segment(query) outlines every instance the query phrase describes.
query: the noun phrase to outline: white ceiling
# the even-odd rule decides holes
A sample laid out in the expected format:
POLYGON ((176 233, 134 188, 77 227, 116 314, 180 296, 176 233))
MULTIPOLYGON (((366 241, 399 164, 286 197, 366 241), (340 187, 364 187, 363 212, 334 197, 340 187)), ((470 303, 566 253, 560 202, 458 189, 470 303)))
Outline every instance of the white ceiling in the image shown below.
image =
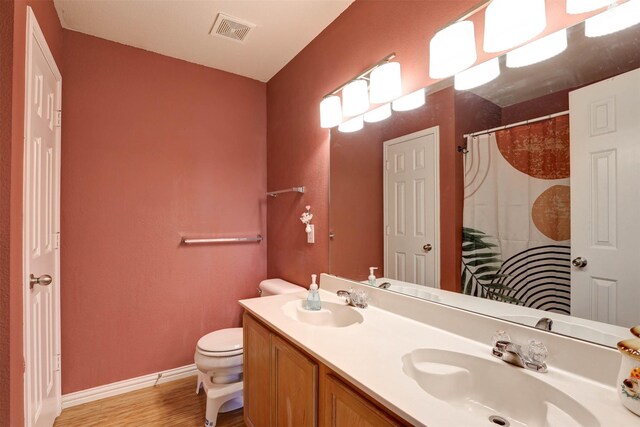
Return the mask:
POLYGON ((53 0, 61 22, 64 28, 195 63, 237 74, 264 82, 269 80, 351 4, 355 0, 53 0), (219 11, 256 25, 244 43, 209 34, 219 11))

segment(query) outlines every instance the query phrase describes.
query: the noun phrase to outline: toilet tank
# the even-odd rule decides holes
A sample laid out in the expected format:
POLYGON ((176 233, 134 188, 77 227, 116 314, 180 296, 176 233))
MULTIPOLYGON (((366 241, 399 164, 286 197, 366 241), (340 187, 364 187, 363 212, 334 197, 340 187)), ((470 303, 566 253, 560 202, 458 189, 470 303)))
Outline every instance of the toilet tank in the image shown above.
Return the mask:
POLYGON ((269 279, 261 281, 259 286, 259 290, 260 296, 266 296, 282 294, 300 292, 306 289, 302 287, 278 278, 275 279, 269 279))

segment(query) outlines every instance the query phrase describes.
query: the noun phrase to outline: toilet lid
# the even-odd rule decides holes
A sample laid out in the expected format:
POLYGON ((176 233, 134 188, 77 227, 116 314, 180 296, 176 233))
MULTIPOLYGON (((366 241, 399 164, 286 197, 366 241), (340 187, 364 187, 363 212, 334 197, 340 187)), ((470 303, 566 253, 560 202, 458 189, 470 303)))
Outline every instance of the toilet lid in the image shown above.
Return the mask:
POLYGON ((229 356, 241 354, 243 350, 243 328, 230 328, 212 332, 204 336, 198 341, 197 346, 200 351, 210 354, 222 356, 229 356))

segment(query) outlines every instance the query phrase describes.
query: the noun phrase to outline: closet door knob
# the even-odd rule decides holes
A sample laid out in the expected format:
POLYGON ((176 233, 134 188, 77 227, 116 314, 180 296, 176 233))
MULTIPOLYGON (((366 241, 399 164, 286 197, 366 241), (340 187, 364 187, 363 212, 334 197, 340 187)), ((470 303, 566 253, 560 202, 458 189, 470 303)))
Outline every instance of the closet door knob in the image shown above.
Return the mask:
POLYGON ((30 274, 30 289, 34 289, 32 288, 37 284, 44 286, 49 286, 52 282, 52 277, 49 275, 43 275, 39 277, 37 277, 32 274, 30 274))
POLYGON ((577 268, 582 268, 586 267, 588 263, 586 258, 578 257, 572 260, 572 265, 577 268))
POLYGON ((431 244, 425 244, 423 247, 423 251, 426 252, 430 252, 433 248, 431 244))

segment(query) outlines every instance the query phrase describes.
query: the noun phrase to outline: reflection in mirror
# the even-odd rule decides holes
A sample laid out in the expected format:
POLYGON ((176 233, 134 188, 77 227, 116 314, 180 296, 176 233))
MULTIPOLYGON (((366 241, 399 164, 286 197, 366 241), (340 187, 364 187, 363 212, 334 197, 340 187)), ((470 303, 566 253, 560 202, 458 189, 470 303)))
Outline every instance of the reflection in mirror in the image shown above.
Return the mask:
POLYGON ((586 38, 584 23, 568 29, 568 49, 549 60, 525 67, 507 68, 505 56, 499 59, 501 75, 488 83, 468 90, 455 90, 451 78, 428 88, 426 105, 410 112, 395 113, 385 121, 368 125, 351 135, 331 130, 331 218, 330 273, 359 281, 366 281, 370 267, 378 267, 376 283, 391 282, 389 289, 533 326, 543 317, 552 319, 551 331, 611 346, 628 335, 628 328, 640 323, 640 281, 640 264, 637 258, 640 229, 635 219, 640 196, 636 189, 640 174, 640 24, 607 36, 586 38), (429 215, 438 215, 436 229, 429 235, 429 215), (395 144, 408 141, 418 146, 394 151, 395 144), (417 142, 426 135, 435 138, 422 147, 417 142), (426 176, 412 177, 421 166, 427 170, 426 176), (434 190, 429 188, 430 178, 440 179, 434 190), (394 240, 409 235, 415 242, 394 240), (435 143, 438 149, 429 151, 429 143, 435 143))

